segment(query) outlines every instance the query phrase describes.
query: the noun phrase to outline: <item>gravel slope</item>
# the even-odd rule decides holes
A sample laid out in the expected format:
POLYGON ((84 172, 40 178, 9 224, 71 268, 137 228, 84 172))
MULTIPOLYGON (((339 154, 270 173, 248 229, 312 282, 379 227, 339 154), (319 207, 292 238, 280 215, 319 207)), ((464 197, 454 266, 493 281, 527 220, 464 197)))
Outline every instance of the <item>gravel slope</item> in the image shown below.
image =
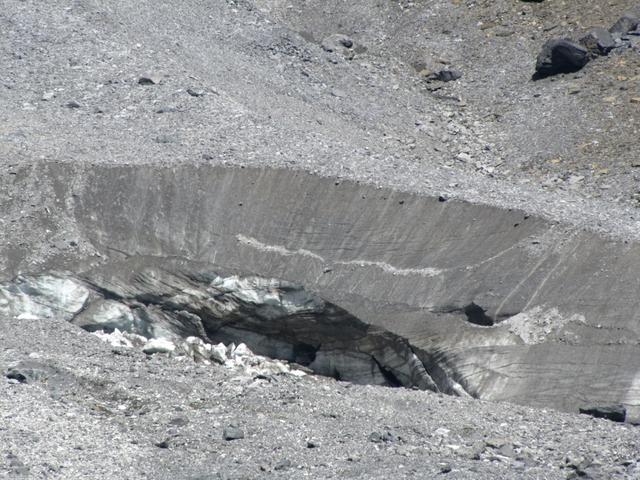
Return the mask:
MULTIPOLYGON (((636 48, 593 61, 580 73, 530 82, 536 53, 547 37, 571 35, 591 25, 608 26, 634 2, 535 2, 489 1, 343 2, 254 0, 155 2, 2 0, 0 7, 0 159, 0 245, 3 250, 2 277, 16 270, 35 270, 56 252, 56 235, 69 226, 42 165, 52 162, 165 165, 192 163, 291 168, 433 196, 439 195, 522 210, 581 229, 595 230, 634 242, 640 237, 637 209, 638 110, 640 57, 636 48), (321 48, 322 39, 337 32, 351 36, 356 45, 354 59, 321 48), (446 84, 427 82, 421 72, 434 66, 459 69, 463 78, 446 84)), ((433 478, 640 478, 638 427, 545 410, 465 400, 414 391, 351 385, 317 377, 254 378, 243 373, 112 347, 62 321, 0 318, 0 369, 3 373, 19 361, 30 361, 37 378, 22 384, 4 377, 0 382, 0 476, 11 478, 140 478, 433 478), (236 423, 246 438, 225 442, 223 429, 236 423)))
POLYGON ((565 478, 578 470, 595 478, 640 478, 637 447, 640 437, 638 427, 585 417, 510 405, 459 399, 426 392, 347 384, 320 377, 271 376, 259 379, 240 371, 205 365, 161 355, 147 356, 138 351, 111 347, 94 336, 63 322, 51 319, 4 321, 0 333, 2 371, 20 361, 32 362, 31 369, 41 376, 24 384, 4 379, 0 384, 0 432, 3 440, 0 455, 0 472, 10 478, 177 478, 181 479, 254 478, 437 478, 565 478), (233 423, 244 432, 244 439, 225 441, 222 432, 233 423))
MULTIPOLYGON (((636 239, 640 230, 633 200, 638 179, 632 164, 637 156, 637 104, 630 103, 638 87, 636 50, 595 61, 578 74, 530 82, 536 53, 546 36, 568 34, 579 27, 574 19, 547 32, 540 28, 562 17, 575 18, 572 7, 562 14, 545 5, 503 2, 487 7, 439 2, 417 3, 407 11, 391 1, 369 10, 356 3, 347 11, 310 2, 290 10, 284 2, 188 2, 132 3, 90 1, 68 6, 62 2, 9 2, 0 17, 4 39, 0 47, 5 62, 2 80, 0 150, 10 165, 30 165, 44 161, 131 163, 205 162, 295 168, 436 196, 444 194, 472 201, 520 208, 568 223, 636 239), (347 61, 340 53, 325 52, 318 43, 323 35, 341 30, 348 33, 355 22, 353 39, 366 50, 347 61), (440 56, 444 67, 459 69, 464 76, 456 82, 429 84, 416 70, 416 65, 430 67, 440 56), (496 8, 514 34, 502 37, 481 28, 496 8), (139 85, 145 75, 157 79, 158 85, 139 85), (313 33, 303 21, 319 18, 313 33), (612 94, 616 105, 606 107, 612 94), (614 80, 624 72, 628 80, 614 80), (581 93, 567 94, 575 86, 581 93)), ((606 25, 629 7, 629 2, 616 2, 605 12, 586 8, 576 17, 581 25, 589 22, 606 25)), ((42 202, 35 191, 19 188, 21 208, 42 202)), ((16 178, 7 170, 2 180, 9 191, 16 178)))

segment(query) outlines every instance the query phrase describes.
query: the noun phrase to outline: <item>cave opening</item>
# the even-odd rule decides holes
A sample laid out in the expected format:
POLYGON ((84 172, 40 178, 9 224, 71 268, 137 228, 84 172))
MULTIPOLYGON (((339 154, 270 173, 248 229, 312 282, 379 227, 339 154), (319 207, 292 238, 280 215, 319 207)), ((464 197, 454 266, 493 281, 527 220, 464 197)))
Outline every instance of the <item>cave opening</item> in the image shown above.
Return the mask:
POLYGON ((376 328, 342 308, 297 284, 273 278, 177 270, 149 264, 133 268, 129 261, 76 275, 68 272, 21 276, 0 286, 4 313, 24 318, 60 317, 87 331, 127 346, 137 345, 146 353, 188 354, 196 359, 224 361, 251 354, 287 362, 293 366, 303 366, 314 373, 354 383, 425 389, 439 391, 428 370, 405 339, 384 329, 376 328))

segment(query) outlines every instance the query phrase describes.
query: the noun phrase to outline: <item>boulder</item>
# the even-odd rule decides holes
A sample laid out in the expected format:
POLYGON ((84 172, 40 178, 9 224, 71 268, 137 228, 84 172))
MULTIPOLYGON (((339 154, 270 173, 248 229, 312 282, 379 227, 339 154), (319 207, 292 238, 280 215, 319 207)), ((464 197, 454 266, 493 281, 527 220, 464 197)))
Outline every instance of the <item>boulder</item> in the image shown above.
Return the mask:
POLYGON ((589 51, 580 45, 569 40, 560 38, 547 41, 543 46, 537 58, 535 78, 542 78, 561 73, 569 73, 577 71, 584 67, 589 62, 589 51))
POLYGON ((221 364, 225 363, 227 359, 227 347, 223 343, 219 343, 219 344, 212 346, 210 354, 210 359, 215 361, 221 364))
POLYGON ((144 345, 143 350, 144 353, 149 355, 159 353, 171 353, 177 348, 172 341, 162 338, 158 338, 156 339, 151 339, 144 345))
POLYGON ((233 349, 232 357, 237 357, 252 356, 253 354, 246 344, 242 343, 241 343, 233 349))
POLYGON ((609 30, 610 33, 615 34, 624 35, 631 31, 636 29, 640 23, 640 19, 633 15, 629 14, 625 14, 617 20, 614 24, 609 30))
POLYGON ((235 425, 230 425, 223 430, 223 439, 227 441, 238 440, 244 438, 244 432, 240 428, 235 425))
POLYGON ((580 43, 594 55, 607 55, 616 45, 615 41, 610 32, 601 27, 591 29, 585 36, 580 39, 580 43))

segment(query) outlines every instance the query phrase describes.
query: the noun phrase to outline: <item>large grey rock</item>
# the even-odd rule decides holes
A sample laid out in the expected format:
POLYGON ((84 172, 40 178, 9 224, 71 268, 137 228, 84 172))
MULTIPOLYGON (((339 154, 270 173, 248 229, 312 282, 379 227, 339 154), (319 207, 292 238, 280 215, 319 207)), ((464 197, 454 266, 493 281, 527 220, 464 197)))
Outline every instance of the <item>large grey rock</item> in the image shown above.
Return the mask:
POLYGON ((640 22, 640 19, 636 16, 632 14, 626 14, 619 18, 609 30, 609 32, 613 34, 624 35, 633 30, 637 28, 640 22))
POLYGON ((580 43, 594 55, 607 55, 610 51, 616 47, 616 43, 610 32, 603 28, 593 28, 585 35, 580 39, 580 43))
POLYGON ((162 353, 166 354, 171 353, 175 351, 176 347, 171 341, 163 338, 156 338, 148 340, 141 350, 145 353, 150 355, 158 353, 162 353))
POLYGON ((569 40, 560 38, 561 39, 551 39, 544 44, 537 58, 536 67, 536 76, 541 78, 561 73, 568 73, 577 71, 584 67, 589 61, 589 51, 580 45, 569 40))

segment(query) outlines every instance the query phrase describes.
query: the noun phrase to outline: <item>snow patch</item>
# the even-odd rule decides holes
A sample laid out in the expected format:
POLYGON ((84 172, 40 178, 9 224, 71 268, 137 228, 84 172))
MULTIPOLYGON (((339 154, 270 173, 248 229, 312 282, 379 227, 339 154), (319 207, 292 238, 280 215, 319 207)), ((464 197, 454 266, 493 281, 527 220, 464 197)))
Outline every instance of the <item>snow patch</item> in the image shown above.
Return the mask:
POLYGON ((287 362, 271 359, 255 354, 243 343, 237 345, 233 344, 225 345, 221 343, 214 345, 208 343, 197 337, 189 337, 182 341, 173 341, 166 338, 147 338, 133 333, 123 332, 116 328, 112 333, 106 333, 102 330, 91 333, 98 338, 114 347, 129 348, 138 348, 148 355, 161 354, 166 354, 174 356, 179 359, 190 358, 195 361, 207 364, 215 363, 220 364, 226 368, 238 371, 247 376, 263 376, 279 374, 286 374, 299 377, 307 375, 304 371, 291 367, 287 362))

